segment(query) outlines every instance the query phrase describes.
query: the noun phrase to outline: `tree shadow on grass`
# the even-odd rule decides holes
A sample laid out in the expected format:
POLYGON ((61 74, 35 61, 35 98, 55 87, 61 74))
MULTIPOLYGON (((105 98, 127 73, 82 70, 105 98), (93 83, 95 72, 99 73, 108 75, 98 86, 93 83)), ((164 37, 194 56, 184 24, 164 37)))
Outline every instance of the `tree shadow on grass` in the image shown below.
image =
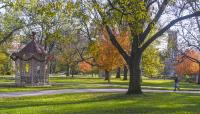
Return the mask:
POLYGON ((9 87, 7 88, 14 87, 18 87, 14 84, 16 83, 0 83, 0 88, 6 88, 9 87))
MULTIPOLYGON (((96 97, 95 95, 86 99, 77 99, 79 98, 72 100, 67 101, 69 100, 56 101, 56 98, 58 98, 58 99, 66 96, 67 95, 73 95, 71 94, 63 94, 59 95, 48 95, 44 97, 39 96, 30 97, 26 97, 10 98, 0 98, 5 101, 4 102, 0 102, 0 110, 3 109, 8 108, 6 109, 13 108, 29 107, 40 106, 56 105, 71 104, 79 104, 83 103, 100 102, 107 101, 111 99, 116 99, 125 97, 124 96, 124 94, 113 94, 109 95, 105 94, 106 95, 98 96, 96 97), (41 99, 43 99, 55 99, 55 101, 52 101, 48 102, 41 99), (37 100, 37 97, 40 99, 42 100, 37 100), (10 101, 11 102, 6 102, 6 101, 10 101), (36 100, 34 100, 35 98, 36 100)), ((80 93, 83 94, 83 95, 88 93, 80 93)), ((91 94, 93 94, 92 92, 91 94)), ((97 92, 96 94, 98 94, 97 92)))
MULTIPOLYGON (((42 97, 38 96, 33 97, 11 98, 7 98, 0 102, 0 110, 5 110, 21 108, 32 107, 36 107, 45 106, 49 107, 53 106, 64 107, 59 109, 68 114, 70 113, 83 114, 91 114, 95 113, 95 114, 99 112, 99 114, 108 113, 122 114, 125 113, 152 113, 152 114, 156 113, 160 113, 165 112, 163 113, 184 112, 191 112, 196 111, 194 112, 200 111, 198 108, 200 105, 200 103, 196 102, 194 102, 194 97, 197 98, 196 95, 192 95, 188 97, 188 95, 184 94, 176 94, 172 93, 168 94, 152 93, 145 94, 137 96, 132 96, 123 94, 113 93, 107 93, 99 95, 98 94, 100 93, 90 93, 90 96, 87 96, 88 93, 82 93, 80 96, 82 99, 78 99, 79 95, 80 94, 68 94, 56 95, 52 96, 52 95, 42 97), (79 108, 76 110, 67 110, 66 106, 67 107, 72 107, 76 105, 79 105, 86 108, 79 108), (68 96, 70 97, 65 97, 68 96), (10 102, 5 102, 8 101, 10 102)), ((56 111, 52 110, 52 112, 57 113, 56 111)), ((200 100, 200 98, 199 98, 195 100, 200 100)))

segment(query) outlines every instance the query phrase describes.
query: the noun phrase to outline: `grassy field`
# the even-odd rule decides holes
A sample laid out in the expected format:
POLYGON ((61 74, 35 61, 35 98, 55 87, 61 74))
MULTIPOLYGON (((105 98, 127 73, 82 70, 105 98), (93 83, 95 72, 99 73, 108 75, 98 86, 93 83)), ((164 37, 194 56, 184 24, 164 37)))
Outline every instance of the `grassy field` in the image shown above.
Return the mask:
MULTIPOLYGON (((125 93, 78 93, 74 94, 69 94, 51 95, 28 97, 4 98, 0 98, 0 114, 56 114, 54 113, 61 114, 162 114, 196 114, 200 112, 200 99, 199 94, 161 93, 145 93, 142 95, 137 96, 133 96, 125 95, 125 93)), ((55 89, 78 88, 127 88, 128 82, 121 79, 112 79, 111 85, 107 85, 106 86, 107 82, 100 78, 80 78, 52 77, 50 78, 51 86, 37 87, 14 87, 14 79, 11 77, 7 78, 3 77, 5 78, 0 78, 0 92, 28 91, 46 90, 55 89)), ((173 80, 143 80, 142 83, 143 86, 164 87, 164 89, 172 89, 173 84, 173 80)), ((191 83, 181 82, 181 87, 188 89, 200 88, 200 86, 196 84, 191 83)))
POLYGON ((48 90, 67 89, 76 89, 93 88, 126 88, 129 86, 125 85, 120 85, 116 86, 108 85, 104 85, 102 84, 107 84, 107 81, 102 80, 104 79, 96 78, 69 78, 61 77, 57 77, 55 78, 50 78, 49 83, 50 81, 50 85, 42 86, 37 86, 33 87, 29 86, 23 87, 17 87, 15 86, 15 82, 14 78, 6 78, 0 79, 0 92, 10 92, 27 91, 31 91, 48 90))
POLYGON ((77 94, 69 94, 53 95, 28 97, 10 98, 0 98, 0 114, 56 114, 54 113, 61 114, 118 114, 192 114, 196 113, 196 114, 200 112, 200 98, 198 94, 188 94, 166 93, 146 93, 142 95, 138 96, 129 96, 122 93, 81 93, 77 94))
MULTIPOLYGON (((15 87, 14 81, 15 82, 13 77, 6 77, 0 78, 0 92, 6 92, 25 91, 29 91, 46 90, 65 89, 71 88, 70 89, 77 88, 75 89, 90 88, 128 88, 128 81, 125 81, 121 79, 117 79, 113 78, 112 77, 111 82, 108 86, 108 82, 101 78, 92 78, 86 77, 88 78, 82 77, 78 77, 73 78, 69 77, 68 78, 64 77, 60 77, 56 76, 58 77, 50 77, 50 79, 49 81, 51 84, 47 86, 28 87, 15 87)), ((173 90, 173 80, 148 80, 146 79, 142 81, 142 86, 144 86, 143 88, 148 88, 145 86, 157 87, 162 87, 161 89, 173 90)), ((200 85, 192 83, 182 82, 181 81, 180 86, 182 90, 187 90, 200 89, 200 85)), ((157 88, 159 89, 161 88, 157 88)))

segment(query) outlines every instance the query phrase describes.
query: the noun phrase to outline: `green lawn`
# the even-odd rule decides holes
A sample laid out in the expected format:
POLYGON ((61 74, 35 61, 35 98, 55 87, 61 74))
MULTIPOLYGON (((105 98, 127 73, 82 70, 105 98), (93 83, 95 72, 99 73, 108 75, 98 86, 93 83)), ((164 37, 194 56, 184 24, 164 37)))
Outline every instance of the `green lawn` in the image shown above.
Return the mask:
MULTIPOLYGON (((53 77, 55 78, 50 78, 50 82, 68 83, 78 83, 93 84, 108 84, 108 82, 101 78, 71 78, 57 77, 53 77)), ((150 79, 148 80, 146 79, 142 81, 142 85, 147 86, 156 86, 171 87, 173 86, 173 80, 161 80, 163 79, 157 80, 150 80, 150 79)), ((111 80, 111 84, 115 84, 126 85, 128 84, 128 80, 125 80, 125 81, 121 79, 112 78, 111 80)))
MULTIPOLYGON (((167 93, 145 93, 139 96, 129 96, 122 93, 77 93, 75 94, 68 94, 52 95, 40 96, 28 97, 6 98, 0 98, 0 114, 52 114, 56 113, 61 114, 120 114, 183 114, 192 114, 200 112, 200 99, 199 94, 189 94, 167 93)), ((0 78, 0 92, 28 91, 46 90, 55 89, 78 88, 128 88, 128 81, 124 81, 120 79, 112 79, 112 84, 120 86, 100 86, 103 84, 107 84, 107 82, 100 78, 80 78, 52 77, 50 78, 51 86, 37 87, 19 87, 11 86, 14 85, 14 79, 11 77, 7 78, 0 78)), ((164 89, 172 89, 173 84, 173 80, 143 80, 141 85, 145 86, 164 87, 164 89)), ((181 87, 185 89, 189 89, 200 88, 200 86, 196 84, 191 83, 181 82, 181 87)))
POLYGON ((30 91, 47 90, 65 89, 76 89, 93 88, 127 88, 127 86, 122 85, 116 86, 108 85, 110 86, 103 85, 101 84, 106 83, 107 85, 107 81, 102 80, 104 79, 96 78, 66 78, 64 77, 50 78, 50 83, 52 84, 45 86, 37 86, 33 87, 29 86, 25 87, 16 87, 15 84, 14 78, 9 78, 11 77, 7 78, 0 79, 0 92, 9 92, 26 91, 30 91))
MULTIPOLYGON (((59 77, 55 78, 50 78, 51 83, 52 82, 61 83, 71 83, 88 84, 108 84, 107 81, 104 80, 100 78, 62 78, 59 77)), ((155 80, 149 79, 144 79, 142 82, 142 86, 148 86, 159 87, 163 87, 165 89, 173 89, 174 84, 174 80, 167 80, 159 79, 155 80)), ((200 85, 199 85, 195 83, 190 83, 182 81, 181 80, 180 85, 181 89, 183 90, 200 89, 200 85)), ((111 84, 118 85, 124 85, 128 86, 128 80, 125 81, 121 79, 117 79, 113 78, 111 80, 111 84)), ((124 86, 120 86, 118 87, 124 88, 124 86)))
POLYGON ((122 93, 81 93, 77 94, 67 94, 55 95, 39 96, 29 97, 7 98, 0 98, 0 114, 56 114, 54 113, 61 114, 118 114, 173 114, 192 114, 196 113, 196 114, 200 112, 200 99, 199 94, 188 94, 166 93, 146 93, 142 95, 138 96, 129 96, 122 93))
MULTIPOLYGON (((86 77, 88 78, 82 77, 78 77, 73 78, 69 77, 68 78, 64 77, 60 77, 56 76, 58 77, 50 77, 50 81, 51 85, 47 86, 31 87, 15 87, 14 82, 15 82, 13 77, 8 77, 0 78, 0 92, 6 92, 25 91, 30 91, 45 90, 62 89, 75 88, 73 89, 82 88, 128 88, 128 81, 125 81, 121 79, 118 79, 112 78, 111 83, 110 85, 102 85, 104 84, 108 84, 108 82, 101 78, 92 78, 86 77)), ((161 89, 173 90, 173 80, 148 80, 146 79, 142 81, 142 86, 149 86, 158 87, 162 87, 161 89)), ((180 85, 181 89, 184 90, 200 89, 200 85, 192 83, 181 82, 180 85)), ((148 87, 144 87, 142 88, 146 88, 148 87)), ((159 89, 161 88, 156 88, 159 89)))

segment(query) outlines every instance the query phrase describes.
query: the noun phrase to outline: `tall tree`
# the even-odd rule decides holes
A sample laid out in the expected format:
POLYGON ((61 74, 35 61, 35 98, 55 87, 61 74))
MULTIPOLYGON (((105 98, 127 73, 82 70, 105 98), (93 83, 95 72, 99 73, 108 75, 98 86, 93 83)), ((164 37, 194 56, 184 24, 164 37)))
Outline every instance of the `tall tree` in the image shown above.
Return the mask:
MULTIPOLYGON (((177 7, 174 7, 177 2, 178 1, 162 0, 112 0, 107 0, 107 2, 102 2, 95 0, 91 0, 93 5, 93 8, 100 14, 98 15, 102 18, 100 20, 105 27, 109 35, 110 40, 112 43, 118 50, 126 62, 128 66, 130 71, 130 75, 129 88, 127 93, 130 94, 140 94, 142 93, 140 81, 141 77, 141 70, 140 66, 142 55, 145 49, 154 41, 158 38, 166 31, 171 27, 181 21, 190 18, 197 16, 200 16, 200 11, 192 12, 184 12, 184 6, 179 5, 182 7, 176 11, 180 12, 180 13, 179 17, 169 21, 154 32, 154 34, 151 34, 153 29, 156 27, 159 20, 163 15, 165 13, 171 8, 173 9, 173 8, 177 9, 177 7), (127 53, 116 39, 116 38, 112 30, 113 27, 119 25, 123 25, 121 24, 126 24, 126 26, 130 29, 131 33, 131 53, 129 54, 127 53)), ((185 1, 187 4, 187 0, 185 1)))
MULTIPOLYGON (((197 65, 199 65, 200 67, 200 58, 198 57, 198 53, 200 53, 200 37, 199 39, 200 31, 200 27, 199 18, 200 17, 196 16, 195 17, 184 22, 179 23, 179 30, 178 32, 180 37, 179 38, 179 47, 178 51, 179 53, 179 57, 182 56, 184 58, 186 58, 186 60, 184 60, 182 65, 184 66, 184 63, 188 63, 188 65, 194 64, 190 67, 192 68, 196 68, 197 72, 199 70, 197 65), (196 63, 196 67, 194 67, 195 65, 196 63), (190 60, 189 62, 187 61, 190 60)), ((188 1, 188 4, 186 4, 186 11, 190 11, 194 13, 195 12, 199 10, 200 6, 199 1, 188 1)), ((199 71, 198 84, 200 84, 200 73, 199 71)), ((191 68, 189 71, 193 72, 192 71, 191 68)), ((188 69, 187 67, 186 69, 188 69)), ((186 70, 185 72, 187 72, 186 70)))
POLYGON ((120 78, 121 72, 121 68, 119 66, 116 71, 116 78, 120 78))
MULTIPOLYGON (((110 71, 115 70, 118 68, 123 67, 125 63, 125 62, 122 57, 117 50, 112 44, 110 40, 109 41, 109 36, 107 32, 104 27, 101 29, 100 30, 100 36, 98 40, 97 40, 95 44, 93 44, 93 51, 90 51, 94 56, 97 64, 100 69, 105 70, 106 78, 107 81, 107 78, 109 82, 109 78, 110 79, 108 75, 110 71)), ((130 42, 129 35, 129 33, 127 32, 122 32, 120 33, 115 30, 115 36, 116 36, 119 43, 128 51, 129 51, 130 47, 131 46, 127 43, 130 42)))
POLYGON ((124 75, 123 80, 127 80, 128 78, 127 77, 128 73, 128 69, 126 65, 124 65, 124 75))

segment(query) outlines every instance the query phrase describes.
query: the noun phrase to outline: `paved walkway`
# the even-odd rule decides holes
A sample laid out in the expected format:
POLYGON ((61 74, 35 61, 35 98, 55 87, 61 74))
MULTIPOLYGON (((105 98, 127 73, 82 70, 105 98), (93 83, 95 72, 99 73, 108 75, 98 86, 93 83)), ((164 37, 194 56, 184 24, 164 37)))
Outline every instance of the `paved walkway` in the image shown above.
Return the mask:
MULTIPOLYGON (((24 92, 14 92, 0 93, 0 97, 15 97, 30 96, 46 95, 62 94, 67 93, 88 93, 103 92, 122 92, 124 93, 128 90, 126 89, 64 89, 60 90, 46 90, 40 91, 24 92)), ((169 90, 155 90, 147 89, 143 89, 143 92, 156 92, 160 93, 160 92, 162 93, 173 92, 175 91, 169 90)), ((176 91, 176 93, 192 93, 190 94, 196 93, 200 93, 200 91, 176 91)))

